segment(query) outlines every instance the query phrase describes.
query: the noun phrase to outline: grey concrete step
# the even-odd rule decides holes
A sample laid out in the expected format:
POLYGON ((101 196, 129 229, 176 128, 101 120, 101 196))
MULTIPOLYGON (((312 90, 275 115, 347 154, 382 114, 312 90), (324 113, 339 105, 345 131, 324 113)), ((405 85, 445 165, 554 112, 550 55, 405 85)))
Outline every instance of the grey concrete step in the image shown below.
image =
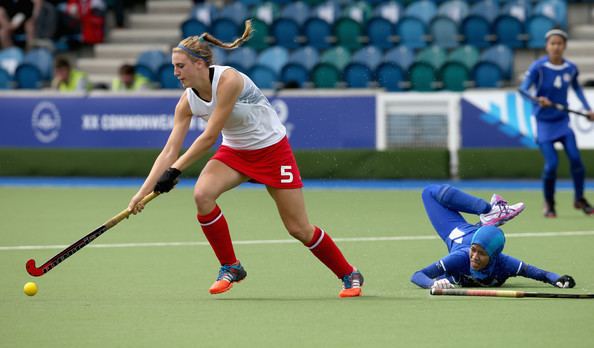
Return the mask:
POLYGON ((572 40, 568 41, 566 54, 569 56, 587 56, 594 57, 594 40, 572 40))
POLYGON ((159 29, 116 29, 112 30, 109 36, 108 42, 115 43, 129 44, 130 43, 150 43, 176 45, 181 39, 181 31, 179 29, 159 29))
POLYGON ((573 28, 571 32, 571 37, 572 39, 581 40, 594 40, 594 25, 581 25, 573 28))
POLYGON ((181 14, 185 14, 189 15, 193 4, 191 0, 151 0, 147 2, 147 13, 164 13, 175 14, 173 13, 181 14))
POLYGON ((94 48, 95 58, 100 59, 110 58, 125 59, 131 59, 136 60, 138 56, 143 52, 151 50, 160 50, 169 54, 171 45, 165 44, 118 44, 104 43, 95 45, 94 48))
POLYGON ((129 59, 107 58, 103 59, 83 58, 79 58, 77 61, 77 67, 81 70, 89 74, 117 74, 119 68, 122 64, 126 63, 131 64, 135 64, 135 59, 129 59))
POLYGON ((183 21, 189 18, 189 14, 185 16, 178 14, 174 14, 160 13, 152 14, 131 14, 129 18, 130 26, 135 29, 156 29, 156 28, 169 30, 174 29, 179 29, 183 21))

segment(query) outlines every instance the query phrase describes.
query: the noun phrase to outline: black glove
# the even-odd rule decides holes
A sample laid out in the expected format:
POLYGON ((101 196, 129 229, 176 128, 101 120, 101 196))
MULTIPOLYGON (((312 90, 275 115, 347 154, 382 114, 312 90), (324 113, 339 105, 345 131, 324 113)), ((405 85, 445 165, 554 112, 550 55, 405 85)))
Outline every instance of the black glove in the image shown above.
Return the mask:
POLYGON ((575 281, 571 276, 567 275, 563 275, 556 280, 554 284, 556 287, 563 288, 572 288, 576 285, 575 281))
POLYGON ((178 178, 181 173, 178 169, 171 167, 165 171, 159 179, 156 185, 155 184, 154 192, 159 193, 165 193, 170 191, 177 184, 179 180, 178 178))

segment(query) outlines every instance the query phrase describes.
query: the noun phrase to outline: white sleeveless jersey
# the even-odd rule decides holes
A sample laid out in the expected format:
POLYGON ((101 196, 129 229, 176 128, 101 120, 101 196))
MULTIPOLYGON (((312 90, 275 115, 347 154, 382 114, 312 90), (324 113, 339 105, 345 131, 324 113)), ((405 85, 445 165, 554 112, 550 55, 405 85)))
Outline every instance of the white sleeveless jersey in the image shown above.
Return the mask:
MULTIPOLYGON (((238 72, 243 79, 243 89, 238 98, 229 117, 222 130, 223 139, 222 144, 234 149, 247 150, 254 150, 264 148, 277 143, 286 135, 286 130, 270 103, 260 90, 249 77, 242 73, 238 72)), ((202 99, 190 88, 186 89, 187 97, 192 113, 206 121, 209 119, 217 104, 217 90, 220 77, 224 71, 232 67, 213 65, 214 73, 212 84, 212 98, 209 103, 202 99)))

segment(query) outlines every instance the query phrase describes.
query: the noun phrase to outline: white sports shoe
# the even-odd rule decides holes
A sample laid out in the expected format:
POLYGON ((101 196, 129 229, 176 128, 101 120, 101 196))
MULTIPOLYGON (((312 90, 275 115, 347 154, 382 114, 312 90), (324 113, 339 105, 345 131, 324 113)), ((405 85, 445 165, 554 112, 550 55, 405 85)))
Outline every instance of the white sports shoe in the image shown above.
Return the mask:
POLYGON ((488 213, 480 214, 480 220, 483 226, 484 225, 501 226, 518 215, 524 210, 525 206, 523 202, 520 202, 513 205, 509 205, 507 201, 497 194, 493 194, 490 201, 491 209, 488 213))

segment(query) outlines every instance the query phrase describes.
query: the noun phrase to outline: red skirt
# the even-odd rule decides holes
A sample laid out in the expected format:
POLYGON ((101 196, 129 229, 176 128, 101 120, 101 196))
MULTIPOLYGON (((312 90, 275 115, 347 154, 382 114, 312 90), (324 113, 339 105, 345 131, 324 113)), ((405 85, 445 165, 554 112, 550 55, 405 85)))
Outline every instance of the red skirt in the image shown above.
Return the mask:
POLYGON ((241 150, 233 149, 227 146, 221 145, 211 159, 217 160, 223 163, 242 174, 250 178, 250 181, 281 189, 291 189, 303 187, 299 170, 287 137, 284 137, 281 141, 266 148, 255 150, 241 150))

